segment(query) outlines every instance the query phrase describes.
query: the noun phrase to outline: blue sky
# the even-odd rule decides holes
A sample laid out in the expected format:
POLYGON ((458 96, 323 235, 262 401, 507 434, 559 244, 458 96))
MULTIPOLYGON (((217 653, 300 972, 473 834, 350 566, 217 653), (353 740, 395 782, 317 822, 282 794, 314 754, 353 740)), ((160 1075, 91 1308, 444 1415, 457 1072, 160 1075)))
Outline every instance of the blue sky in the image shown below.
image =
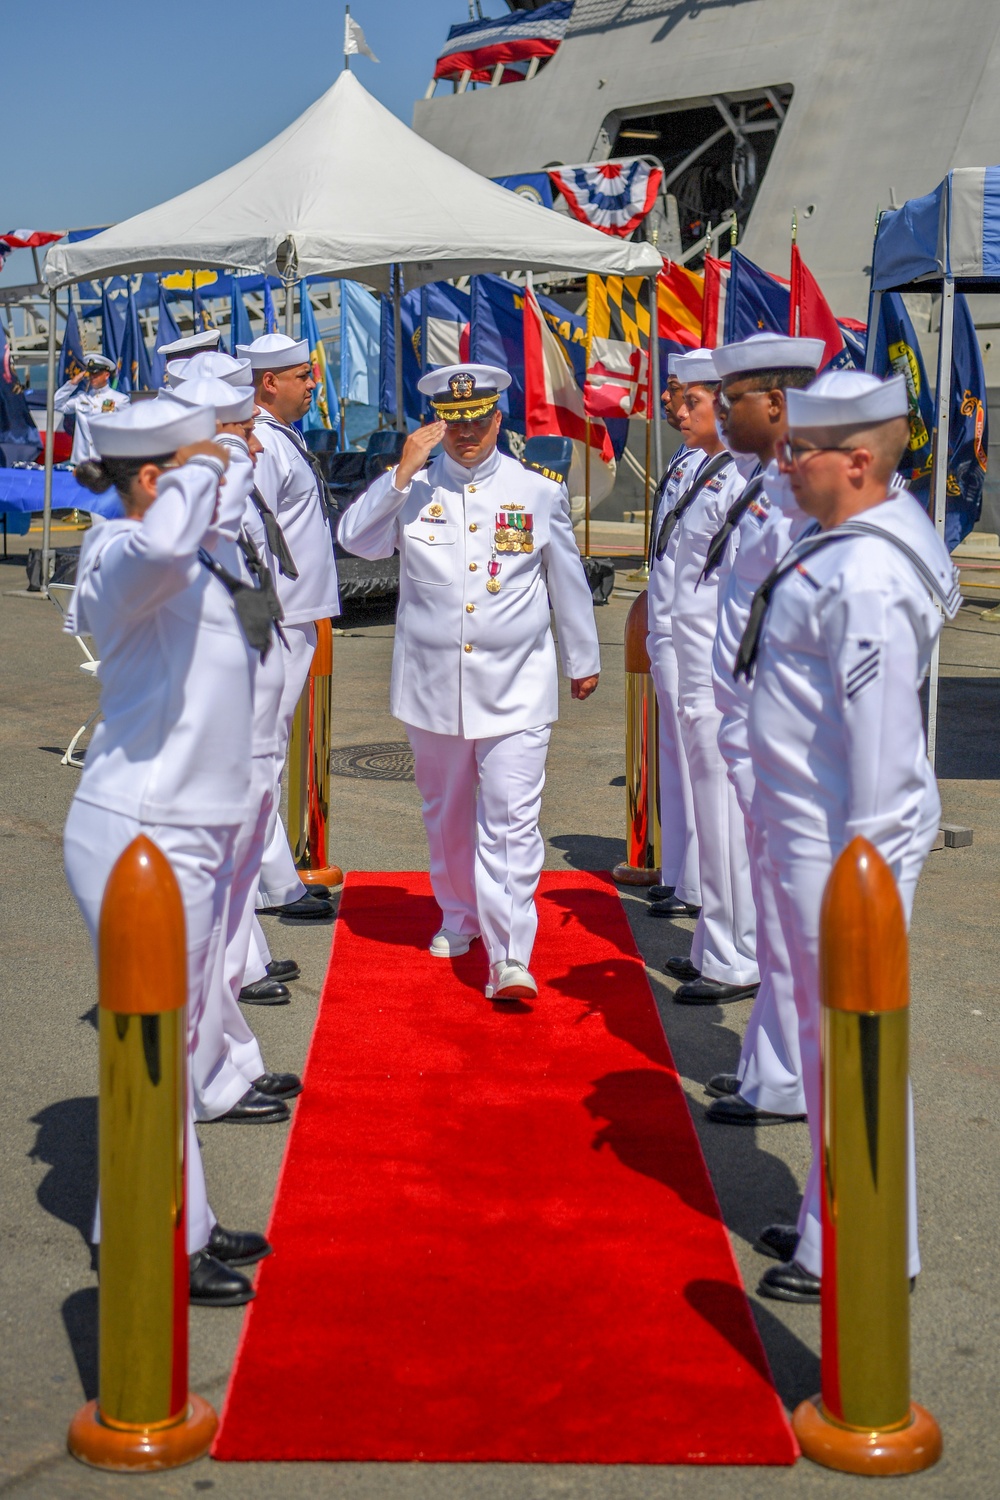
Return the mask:
MULTIPOLYGON (((62 228, 110 223, 145 209, 224 169, 270 139, 331 85, 342 66, 343 4, 311 0, 239 0, 239 4, 185 0, 151 4, 146 0, 44 0, 43 5, 4 4, 3 45, 5 79, 13 88, 6 101, 4 168, 0 182, 0 217, 4 228, 62 228)), ((468 0, 352 0, 351 8, 380 64, 356 57, 351 64, 361 83, 409 125, 414 100, 422 96, 450 24, 468 19, 468 0)), ((4 284, 33 278, 29 253, 12 254, 3 273, 4 284)), ((484 15, 507 14, 505 0, 483 0, 484 15)))

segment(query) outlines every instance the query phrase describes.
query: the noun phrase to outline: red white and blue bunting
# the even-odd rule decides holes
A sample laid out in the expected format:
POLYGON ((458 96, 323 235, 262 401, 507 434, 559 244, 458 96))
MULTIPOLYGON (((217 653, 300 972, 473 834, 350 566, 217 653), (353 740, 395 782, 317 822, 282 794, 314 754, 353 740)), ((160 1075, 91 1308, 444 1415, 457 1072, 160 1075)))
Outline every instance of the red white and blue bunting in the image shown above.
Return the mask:
POLYGON ((550 170, 549 175, 554 186, 563 196, 571 213, 579 220, 609 234, 625 237, 638 227, 652 208, 663 176, 662 170, 643 160, 597 162, 580 166, 550 170))
POLYGON ((507 16, 456 24, 450 28, 447 42, 439 53, 434 74, 434 79, 454 79, 469 71, 472 81, 489 82, 496 65, 500 62, 520 75, 532 58, 549 58, 555 53, 564 37, 573 7, 573 0, 552 0, 533 11, 519 11, 507 16))

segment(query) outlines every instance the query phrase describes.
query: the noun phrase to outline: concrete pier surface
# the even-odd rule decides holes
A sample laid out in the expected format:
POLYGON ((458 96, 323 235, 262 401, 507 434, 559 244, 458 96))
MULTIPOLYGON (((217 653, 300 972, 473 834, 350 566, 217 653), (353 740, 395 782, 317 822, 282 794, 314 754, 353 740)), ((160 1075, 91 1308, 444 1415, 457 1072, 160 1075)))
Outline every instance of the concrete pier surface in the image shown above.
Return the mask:
MULTIPOLYGON (((97 688, 50 600, 25 593, 21 553, 32 538, 11 539, 11 556, 0 568, 3 711, 0 722, 3 1077, 0 1142, 0 1496, 80 1499, 141 1491, 145 1497, 348 1497, 352 1500, 537 1500, 609 1500, 836 1497, 867 1493, 866 1483, 800 1463, 791 1470, 498 1465, 218 1464, 210 1460, 167 1475, 128 1479, 85 1470, 65 1453, 66 1428, 81 1402, 96 1394, 96 1280, 88 1239, 95 1193, 96 1085, 95 977, 88 939, 62 874, 61 831, 79 773, 59 763, 72 732, 94 711, 97 688)), ((896 1482, 893 1492, 953 1500, 996 1493, 1000 1443, 994 1396, 1000 1385, 997 1219, 1000 1208, 1000 942, 1000 623, 980 618, 999 596, 982 581, 943 636, 939 768, 945 822, 973 829, 972 847, 941 849, 930 856, 917 896, 912 933, 912 1066, 916 1113, 923 1271, 912 1299, 912 1390, 942 1424, 946 1452, 936 1470, 896 1482)), ((795 1218, 808 1158, 807 1128, 732 1129, 705 1123, 705 1079, 735 1065, 750 1003, 690 1009, 673 1005, 664 959, 688 950, 693 924, 650 920, 642 895, 622 894, 639 944, 781 1397, 789 1408, 819 1388, 819 1311, 761 1300, 755 1288, 768 1263, 751 1246, 764 1223, 795 1218)), ((335 640, 333 856, 346 870, 426 869, 426 846, 404 733, 387 711, 392 611, 374 608, 349 615, 335 640)), ((605 668, 598 693, 584 705, 565 700, 553 738, 542 818, 549 868, 608 869, 624 854, 622 626, 632 597, 622 592, 597 613, 605 668)), ((251 1129, 201 1128, 210 1195, 224 1225, 264 1229, 287 1133, 283 1125, 251 1129)), ((329 952, 331 927, 302 928, 268 919, 275 957, 296 956, 303 970, 289 1007, 248 1011, 271 1069, 302 1069, 329 952)), ((191 1310, 191 1389, 220 1406, 243 1318, 242 1311, 191 1310)))

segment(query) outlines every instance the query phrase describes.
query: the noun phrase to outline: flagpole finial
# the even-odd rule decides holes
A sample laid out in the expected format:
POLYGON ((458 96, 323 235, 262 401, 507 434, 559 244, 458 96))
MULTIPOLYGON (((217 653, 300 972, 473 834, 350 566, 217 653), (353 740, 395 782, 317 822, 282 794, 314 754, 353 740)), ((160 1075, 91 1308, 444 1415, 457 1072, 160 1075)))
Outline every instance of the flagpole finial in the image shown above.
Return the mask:
POLYGON ((798 223, 797 218, 797 208, 793 207, 791 225, 791 242, 793 246, 797 244, 798 223))
POLYGON ((738 218, 735 210, 731 210, 730 231, 730 248, 735 248, 738 238, 738 218))

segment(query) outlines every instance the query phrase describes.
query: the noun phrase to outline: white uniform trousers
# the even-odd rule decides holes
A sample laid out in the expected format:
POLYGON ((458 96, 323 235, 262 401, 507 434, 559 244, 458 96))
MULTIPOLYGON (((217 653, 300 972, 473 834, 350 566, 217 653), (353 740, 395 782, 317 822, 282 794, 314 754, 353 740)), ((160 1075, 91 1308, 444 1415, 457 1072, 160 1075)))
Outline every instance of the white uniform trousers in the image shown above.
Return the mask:
MULTIPOLYGON (((106 883, 120 854, 140 834, 146 834, 167 856, 177 880, 185 911, 187 942, 189 1061, 196 1047, 209 983, 222 942, 226 890, 232 867, 232 852, 236 831, 234 827, 190 828, 172 825, 147 825, 125 815, 75 800, 70 809, 64 836, 64 856, 68 883, 90 932, 96 955, 100 910, 106 883)), ((194 1128, 193 1095, 189 1079, 186 1151, 186 1224, 188 1253, 205 1247, 216 1219, 208 1204, 200 1149, 194 1128)))
MULTIPOLYGON (((799 1241, 795 1259, 808 1271, 820 1276, 822 1263, 821 1204, 821 1087, 819 948, 819 921, 823 893, 833 864, 830 845, 797 837, 793 845, 775 843, 781 834, 769 825, 766 833, 778 879, 777 888, 779 911, 791 962, 798 1011, 801 1062, 812 1151, 812 1161, 798 1221, 799 1241)), ((920 829, 895 874, 908 927, 918 878, 937 831, 938 819, 935 815, 932 826, 920 829)), ((908 1109, 908 1275, 917 1275, 920 1268, 917 1234, 915 1162, 911 1097, 908 1109)))
POLYGON ((678 685, 677 662, 671 640, 659 638, 655 644, 655 654, 651 654, 651 669, 659 708, 658 755, 661 838, 661 876, 663 884, 673 886, 677 898, 695 906, 701 905, 698 865, 698 850, 690 772, 681 739, 678 717, 678 685))
POLYGON ((196 1120, 214 1120, 231 1108, 266 1070, 259 1044, 239 1005, 239 994, 244 982, 254 910, 254 900, 274 793, 275 773, 273 756, 258 756, 251 761, 251 799, 257 813, 238 830, 234 846, 232 880, 228 902, 220 973, 210 989, 192 1065, 196 1120))
POLYGON ((806 1108, 799 1048, 799 1026, 790 963, 779 916, 775 887, 776 877, 768 852, 765 830, 754 822, 751 813, 755 779, 747 745, 746 715, 724 713, 719 730, 719 745, 745 821, 750 862, 751 887, 756 913, 756 956, 761 983, 744 1036, 737 1072, 740 1096, 756 1108, 783 1114, 802 1114, 806 1108))
POLYGON ((254 912, 250 928, 247 959, 243 980, 244 985, 255 983, 267 976, 267 968, 272 956, 260 921, 254 912))
POLYGON ((258 894, 258 906, 284 905, 295 901, 305 894, 305 887, 296 869, 287 834, 280 818, 281 780, 294 714, 308 677, 317 640, 316 625, 310 623, 282 626, 289 646, 285 654, 285 683, 280 702, 278 721, 279 733, 279 753, 275 761, 275 779, 274 800, 269 820, 258 894))
POLYGON ((756 916, 751 888, 745 823, 717 741, 721 716, 709 686, 680 692, 679 722, 691 780, 698 849, 702 911, 697 921, 690 958, 706 979, 733 985, 755 985, 759 977, 755 954, 756 940, 756 916))
POLYGON ((431 884, 446 928, 461 934, 481 932, 491 964, 510 959, 529 965, 538 924, 534 898, 544 858, 544 843, 538 825, 551 725, 473 741, 404 725, 414 753, 416 783, 423 802, 423 816, 429 844, 431 884))

